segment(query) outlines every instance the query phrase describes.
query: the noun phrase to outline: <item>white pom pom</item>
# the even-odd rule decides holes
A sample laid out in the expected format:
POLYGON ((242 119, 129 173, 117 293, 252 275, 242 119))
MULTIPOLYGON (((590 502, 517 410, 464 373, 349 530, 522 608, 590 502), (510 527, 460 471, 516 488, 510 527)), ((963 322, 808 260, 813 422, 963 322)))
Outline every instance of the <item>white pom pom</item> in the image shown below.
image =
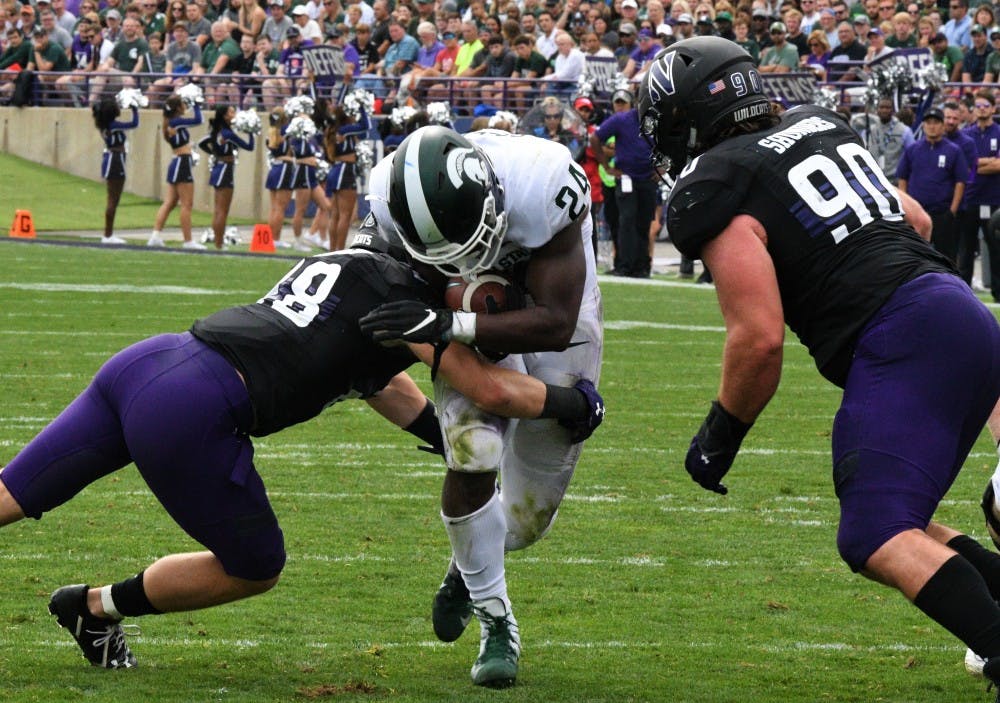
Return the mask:
POLYGON ((299 139, 309 139, 317 132, 316 127, 312 119, 305 115, 299 115, 291 120, 287 129, 286 134, 291 137, 299 139))
POLYGON ((247 134, 251 134, 255 135, 261 132, 262 127, 260 118, 257 112, 253 110, 246 110, 244 111, 238 111, 235 115, 232 122, 233 129, 247 134))

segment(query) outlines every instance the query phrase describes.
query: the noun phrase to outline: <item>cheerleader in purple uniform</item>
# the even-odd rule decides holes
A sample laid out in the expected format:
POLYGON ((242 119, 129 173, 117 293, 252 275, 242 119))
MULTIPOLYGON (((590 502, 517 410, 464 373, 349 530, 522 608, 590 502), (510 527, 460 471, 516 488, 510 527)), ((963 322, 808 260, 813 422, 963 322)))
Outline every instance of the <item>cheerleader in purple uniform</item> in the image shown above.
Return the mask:
POLYGON ((125 168, 126 155, 125 151, 126 131, 137 127, 139 123, 138 107, 132 106, 132 118, 129 122, 118 121, 121 111, 114 97, 106 97, 93 105, 92 111, 96 127, 100 132, 105 144, 105 149, 102 157, 101 174, 106 183, 107 195, 105 214, 105 225, 102 243, 119 245, 126 244, 125 240, 113 234, 115 216, 123 189, 126 175, 125 168))
POLYGON ((286 210, 292 198, 295 166, 290 150, 289 142, 285 137, 284 130, 288 123, 288 119, 283 108, 275 107, 269 115, 270 126, 267 139, 267 146, 271 163, 265 185, 270 197, 270 206, 268 220, 275 246, 281 248, 288 248, 287 242, 281 242, 280 237, 286 210))
POLYGON ((339 105, 335 110, 333 124, 326 129, 325 142, 327 156, 331 166, 325 185, 325 194, 330 199, 331 207, 329 234, 329 249, 334 251, 346 248, 347 235, 357 203, 356 147, 357 141, 364 138, 371 126, 367 114, 362 110, 358 119, 348 116, 339 105))
POLYGON ((193 173, 192 150, 188 128, 202 124, 202 115, 199 103, 193 104, 193 117, 184 117, 188 107, 179 95, 171 95, 165 102, 163 110, 163 137, 173 149, 173 156, 167 169, 167 196, 157 214, 154 229, 148 242, 148 246, 163 246, 162 230, 171 211, 180 204, 180 223, 184 241, 182 247, 189 249, 206 249, 201 243, 193 241, 191 227, 191 213, 193 201, 193 173))
POLYGON ((322 213, 321 217, 329 218, 330 203, 318 181, 316 172, 317 170, 319 149, 312 139, 305 139, 292 136, 289 140, 291 153, 295 159, 295 175, 293 184, 296 204, 293 220, 293 230, 295 239, 294 248, 301 251, 311 251, 311 247, 302 240, 302 229, 305 213, 310 200, 314 201, 322 213))
POLYGON ((211 132, 199 142, 199 147, 210 155, 214 156, 215 162, 211 170, 209 182, 215 191, 212 225, 215 249, 222 249, 225 226, 233 196, 235 161, 237 150, 253 151, 255 144, 253 135, 248 135, 248 141, 244 141, 232 130, 231 125, 236 113, 235 108, 229 105, 216 106, 214 117, 209 122, 211 132))

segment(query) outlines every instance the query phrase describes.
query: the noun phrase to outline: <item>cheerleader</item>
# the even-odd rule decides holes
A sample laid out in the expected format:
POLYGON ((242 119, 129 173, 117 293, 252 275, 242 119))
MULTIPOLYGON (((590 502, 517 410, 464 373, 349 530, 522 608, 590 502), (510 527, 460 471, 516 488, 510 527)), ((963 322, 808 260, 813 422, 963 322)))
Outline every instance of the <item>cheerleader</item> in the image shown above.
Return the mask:
POLYGON ((115 98, 106 96, 92 106, 93 119, 105 143, 105 149, 102 156, 101 175, 106 182, 107 198, 105 213, 105 227, 101 243, 119 245, 126 244, 125 240, 113 234, 114 223, 117 209, 123 189, 126 175, 125 168, 126 155, 125 151, 126 137, 125 131, 136 128, 139 123, 138 106, 132 105, 132 119, 127 122, 116 120, 122 114, 115 98))
POLYGON ((270 195, 270 206, 268 220, 275 246, 279 248, 289 248, 287 242, 281 242, 280 237, 286 210, 292 198, 295 169, 294 161, 290 151, 290 144, 283 132, 289 120, 283 108, 275 107, 269 115, 269 129, 267 143, 271 165, 267 177, 265 186, 270 195))
POLYGON ((166 198, 157 213, 154 229, 147 243, 148 246, 163 246, 162 231, 168 215, 180 203, 180 223, 184 241, 182 247, 189 249, 206 249, 201 243, 193 241, 191 229, 191 213, 193 201, 193 173, 192 150, 188 128, 202 124, 202 116, 200 105, 195 101, 192 117, 184 117, 187 107, 183 99, 175 94, 167 98, 163 110, 163 137, 172 148, 174 154, 168 167, 167 176, 168 189, 166 198))
POLYGON ((255 144, 254 136, 250 134, 247 142, 240 138, 232 129, 232 122, 236 113, 235 108, 229 105, 218 105, 215 110, 214 117, 209 120, 210 133, 199 142, 199 148, 214 157, 214 164, 211 170, 209 182, 215 191, 212 225, 215 249, 222 249, 226 220, 228 216, 233 196, 235 162, 237 150, 253 151, 255 144))
POLYGON ((316 173, 318 162, 316 144, 309 138, 290 137, 290 150, 295 160, 295 173, 293 187, 295 194, 295 211, 293 216, 294 248, 300 251, 312 251, 311 247, 302 240, 301 236, 305 212, 310 200, 314 201, 325 216, 329 219, 330 203, 318 182, 316 173))
POLYGON ((362 109, 358 119, 348 116, 339 105, 335 110, 333 124, 326 129, 325 142, 327 157, 331 164, 325 185, 325 194, 330 200, 329 247, 332 252, 345 248, 347 235, 357 203, 356 148, 357 141, 364 138, 371 126, 367 114, 362 109))

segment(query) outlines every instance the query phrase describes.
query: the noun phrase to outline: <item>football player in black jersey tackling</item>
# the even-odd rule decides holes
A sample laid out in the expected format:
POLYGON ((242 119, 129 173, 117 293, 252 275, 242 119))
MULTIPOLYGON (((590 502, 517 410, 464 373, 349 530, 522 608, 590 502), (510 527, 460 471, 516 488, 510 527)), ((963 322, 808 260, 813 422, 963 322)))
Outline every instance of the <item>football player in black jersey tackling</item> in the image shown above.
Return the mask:
MULTIPOLYGON (((54 592, 48 608, 74 637, 92 665, 110 668, 132 667, 136 661, 123 637, 121 617, 205 608, 265 592, 275 585, 285 562, 283 535, 253 462, 252 436, 265 436, 318 415, 325 407, 344 399, 363 398, 387 418, 443 452, 443 441, 433 405, 403 371, 419 358, 430 363, 435 351, 422 345, 381 346, 370 341, 360 330, 357 320, 382 303, 412 298, 432 303, 441 296, 408 266, 383 252, 387 247, 367 236, 362 247, 303 259, 257 303, 223 310, 196 322, 187 333, 158 335, 117 353, 99 370, 90 386, 3 468, 0 478, 0 525, 43 514, 67 501, 92 482, 132 462, 171 517, 208 551, 165 556, 134 577, 98 589, 82 585, 64 586, 54 592)), ((454 343, 437 356, 438 373, 488 411, 510 417, 557 417, 582 438, 590 434, 603 417, 603 403, 592 384, 581 380, 575 388, 550 387, 535 379, 485 362, 468 347, 454 343)))
POLYGON ((845 391, 832 431, 833 477, 841 508, 837 548, 851 569, 900 590, 909 600, 987 660, 984 674, 996 683, 1000 678, 1000 560, 969 537, 930 521, 1000 396, 1000 325, 944 258, 929 247, 929 217, 913 199, 896 191, 844 120, 822 107, 801 106, 774 117, 749 54, 722 38, 702 37, 676 43, 661 53, 644 78, 639 96, 640 127, 677 181, 668 203, 668 229, 682 254, 703 260, 713 274, 727 331, 718 397, 690 445, 684 465, 694 480, 706 489, 726 494, 722 480, 733 462, 743 439, 779 385, 785 323, 810 351, 821 374, 845 391))

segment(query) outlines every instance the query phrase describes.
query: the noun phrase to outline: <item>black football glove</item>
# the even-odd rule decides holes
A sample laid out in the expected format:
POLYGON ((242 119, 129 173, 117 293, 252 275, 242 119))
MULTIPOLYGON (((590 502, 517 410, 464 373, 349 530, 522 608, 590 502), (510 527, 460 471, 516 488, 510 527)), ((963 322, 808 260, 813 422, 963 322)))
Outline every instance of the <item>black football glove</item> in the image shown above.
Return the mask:
POLYGON ((445 309, 432 309, 424 303, 413 300, 405 300, 386 303, 376 308, 360 319, 359 323, 363 333, 377 343, 398 342, 441 344, 450 341, 452 335, 453 317, 452 311, 445 309))
POLYGON ((587 379, 580 379, 574 384, 574 388, 584 395, 589 407, 589 411, 586 417, 574 420, 566 419, 560 419, 559 424, 571 430, 571 443, 576 444, 584 441, 590 437, 603 421, 606 413, 606 407, 603 399, 592 382, 587 379))
POLYGON ((731 467, 743 440, 752 425, 742 422, 723 408, 718 401, 713 401, 710 411, 697 433, 692 440, 685 459, 685 468, 693 480, 706 489, 724 495, 728 493, 727 487, 720 482, 731 467))

